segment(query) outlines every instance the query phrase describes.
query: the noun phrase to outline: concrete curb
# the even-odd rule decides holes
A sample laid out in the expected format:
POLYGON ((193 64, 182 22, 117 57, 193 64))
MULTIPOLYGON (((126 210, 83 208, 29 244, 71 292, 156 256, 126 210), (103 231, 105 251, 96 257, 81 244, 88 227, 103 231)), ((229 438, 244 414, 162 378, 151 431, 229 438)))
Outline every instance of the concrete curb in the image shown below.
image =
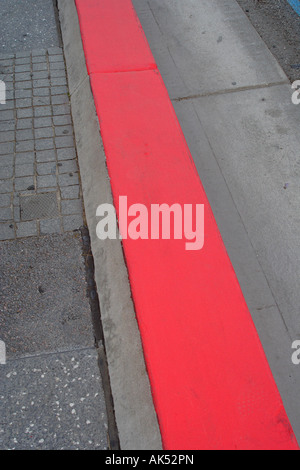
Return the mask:
POLYGON ((92 249, 95 265, 95 277, 99 296, 106 351, 120 444, 122 450, 158 450, 162 448, 160 432, 153 404, 148 376, 146 369, 140 335, 133 305, 127 270, 120 241, 109 240, 101 241, 96 237, 96 208, 101 203, 113 203, 111 190, 101 136, 84 55, 76 7, 73 0, 58 0, 58 4, 71 98, 71 104, 87 222, 90 233, 92 249))

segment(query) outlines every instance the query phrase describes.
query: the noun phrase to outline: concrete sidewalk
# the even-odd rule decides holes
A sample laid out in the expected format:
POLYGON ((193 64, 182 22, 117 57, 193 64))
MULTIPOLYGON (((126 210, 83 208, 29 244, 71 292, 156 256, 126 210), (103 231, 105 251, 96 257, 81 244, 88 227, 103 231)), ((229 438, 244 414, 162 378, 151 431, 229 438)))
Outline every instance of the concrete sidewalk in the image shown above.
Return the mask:
POLYGON ((291 343, 300 337, 299 309, 300 301, 299 285, 300 271, 299 235, 300 231, 299 210, 300 195, 299 178, 299 108, 291 103, 292 90, 288 79, 235 0, 204 0, 200 2, 191 0, 133 0, 135 7, 168 90, 225 243, 259 334, 296 435, 300 440, 299 371, 291 360, 291 343))
POLYGON ((0 365, 0 449, 60 449, 105 449, 118 446, 118 440, 113 441, 109 426, 110 401, 109 382, 105 373, 105 357, 101 332, 100 315, 90 250, 88 231, 85 227, 83 204, 74 138, 64 57, 57 25, 57 17, 52 0, 22 2, 22 9, 17 1, 11 0, 5 2, 1 25, 0 78, 7 86, 7 103, 0 106, 0 338, 6 343, 6 365, 0 365), (100 363, 105 382, 105 391, 99 367, 100 363))

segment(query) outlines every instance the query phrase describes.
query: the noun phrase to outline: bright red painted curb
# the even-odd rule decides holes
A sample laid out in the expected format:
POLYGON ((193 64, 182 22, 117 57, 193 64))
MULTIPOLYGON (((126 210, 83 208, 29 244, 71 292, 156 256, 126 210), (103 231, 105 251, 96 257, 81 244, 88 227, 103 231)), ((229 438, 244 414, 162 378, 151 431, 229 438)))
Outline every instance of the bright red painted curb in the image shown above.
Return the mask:
POLYGON ((156 64, 147 42, 146 38, 131 1, 125 0, 76 0, 76 4, 79 15, 82 37, 86 52, 87 50, 86 59, 88 73, 100 73, 120 71, 136 71, 157 68, 156 64))
POLYGON ((119 214, 118 197, 128 196, 128 204, 141 203, 147 206, 157 203, 205 204, 205 245, 201 251, 185 251, 185 240, 123 240, 124 251, 155 404, 165 449, 299 449, 237 279, 227 254, 210 207, 176 116, 159 72, 148 68, 151 51, 145 49, 145 71, 136 72, 142 63, 145 40, 137 18, 133 21, 132 5, 129 0, 76 0, 87 62, 97 70, 105 69, 105 73, 91 73, 91 82, 102 135, 116 208, 119 214), (134 47, 126 49, 126 57, 122 57, 117 45, 121 35, 114 17, 118 5, 122 10, 124 25, 121 39, 134 37, 134 47), (110 59, 103 48, 108 42, 117 54, 110 59), (110 23, 96 30, 94 18, 110 23), (93 43, 99 46, 98 66, 93 43), (116 57, 120 65, 120 74, 116 68, 116 57), (141 46, 136 56, 136 46, 139 42, 141 46))

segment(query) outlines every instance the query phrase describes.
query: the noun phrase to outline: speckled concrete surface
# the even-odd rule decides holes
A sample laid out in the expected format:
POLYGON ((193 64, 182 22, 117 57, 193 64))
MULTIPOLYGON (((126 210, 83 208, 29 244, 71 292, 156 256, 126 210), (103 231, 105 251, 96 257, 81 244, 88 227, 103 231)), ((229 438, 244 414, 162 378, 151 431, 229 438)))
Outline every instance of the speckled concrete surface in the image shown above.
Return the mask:
POLYGON ((54 13, 53 0, 6 0, 1 2, 1 22, 0 45, 0 53, 8 53, 17 52, 39 48, 47 47, 60 46, 60 41, 57 32, 56 22, 54 13))
POLYGON ((85 270, 82 254, 81 235, 78 231, 77 234, 53 235, 40 238, 29 238, 16 241, 9 241, 0 243, 0 312, 0 330, 1 338, 6 344, 8 360, 17 357, 45 352, 52 352, 87 347, 93 347, 94 343, 90 308, 86 285, 85 270))
POLYGON ((107 429, 105 404, 102 396, 101 381, 98 368, 96 351, 91 349, 55 355, 47 355, 15 361, 10 361, 0 369, 0 449, 33 450, 59 450, 63 449, 98 450, 107 448, 107 429))

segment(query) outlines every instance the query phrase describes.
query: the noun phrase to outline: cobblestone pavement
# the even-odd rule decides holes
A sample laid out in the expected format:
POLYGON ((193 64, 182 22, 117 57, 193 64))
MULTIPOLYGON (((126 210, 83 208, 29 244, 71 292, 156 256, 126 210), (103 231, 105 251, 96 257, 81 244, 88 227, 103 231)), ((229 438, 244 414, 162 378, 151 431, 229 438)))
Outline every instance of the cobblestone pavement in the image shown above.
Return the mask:
POLYGON ((72 125, 63 51, 58 46, 47 50, 38 50, 13 54, 0 55, 0 79, 6 84, 6 104, 0 105, 0 240, 4 240, 72 231, 79 228, 83 223, 83 215, 78 170, 72 125))

